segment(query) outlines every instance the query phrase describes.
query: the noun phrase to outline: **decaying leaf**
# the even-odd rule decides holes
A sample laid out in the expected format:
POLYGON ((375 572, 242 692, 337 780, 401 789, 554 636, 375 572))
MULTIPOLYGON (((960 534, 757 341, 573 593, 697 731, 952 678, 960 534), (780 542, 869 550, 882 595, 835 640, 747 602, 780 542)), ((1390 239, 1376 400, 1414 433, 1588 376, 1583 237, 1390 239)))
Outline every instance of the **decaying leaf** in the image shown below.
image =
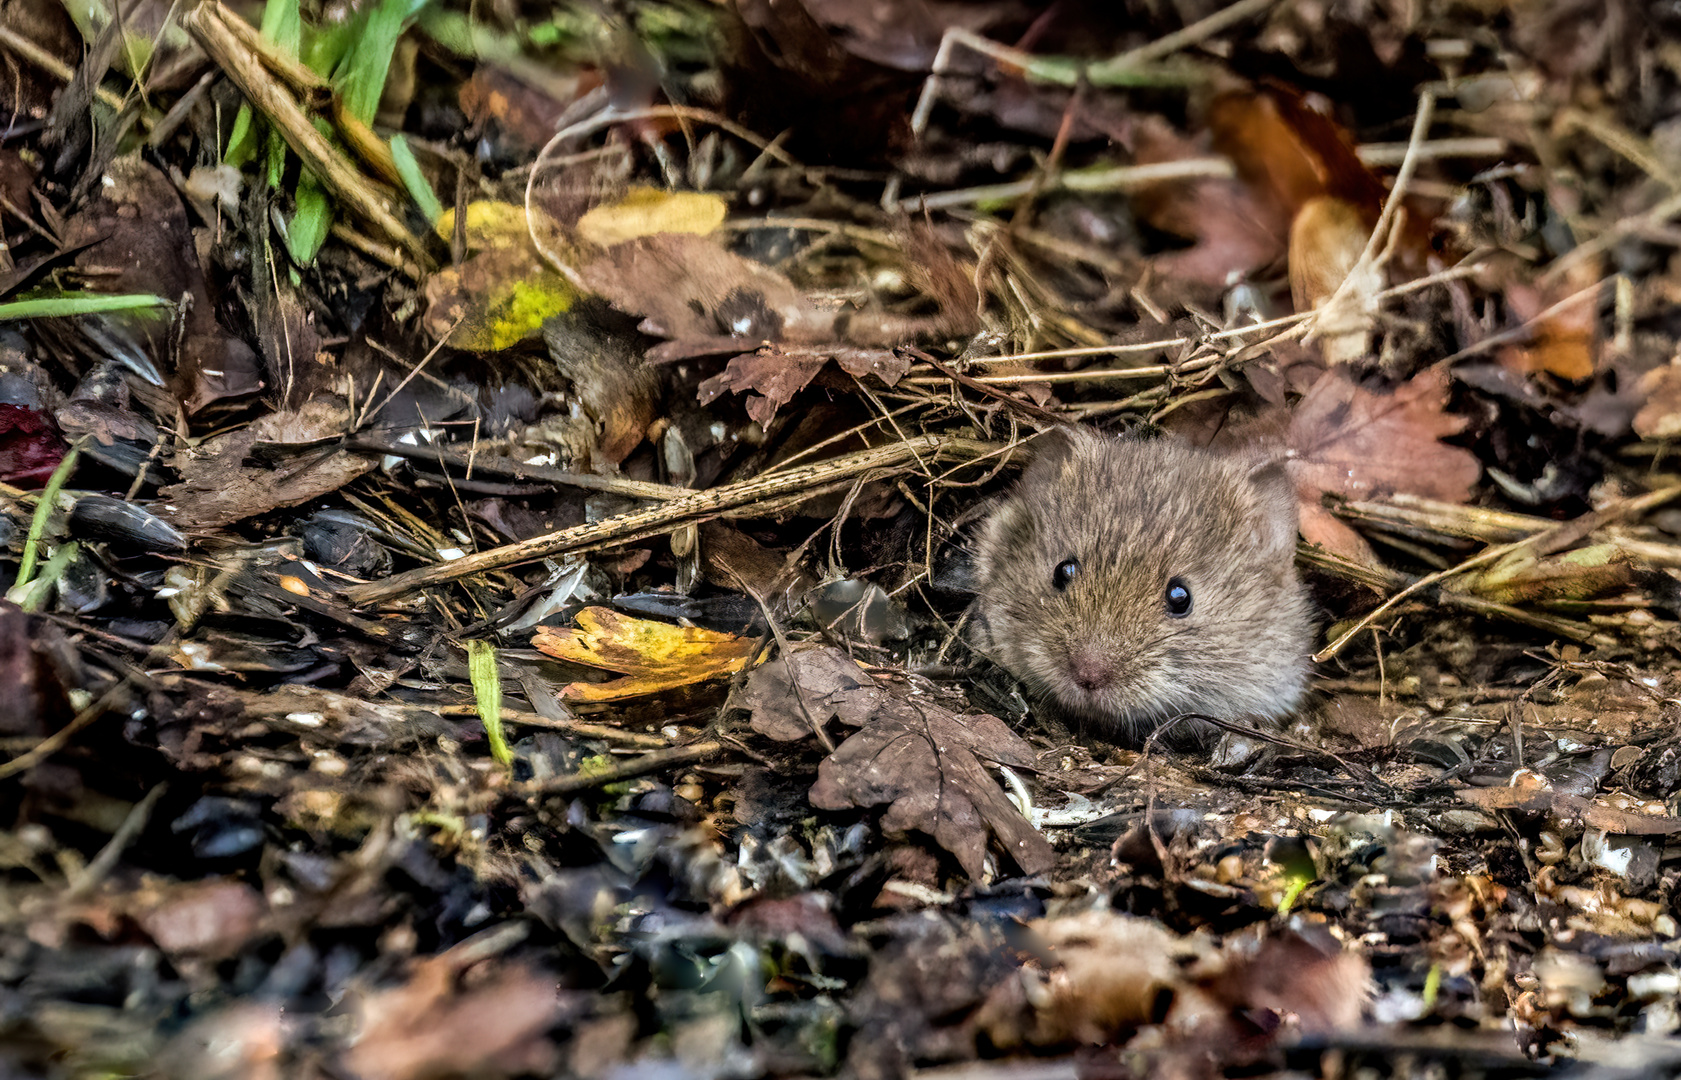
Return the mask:
MULTIPOLYGON (((578 300, 576 291, 563 275, 545 263, 531 243, 525 208, 514 204, 486 201, 468 205, 464 231, 469 257, 458 266, 446 267, 433 274, 424 285, 428 306, 422 322, 429 333, 455 347, 475 351, 499 351, 537 334, 548 317, 567 311, 578 300)), ((447 210, 435 228, 447 240, 455 230, 455 212, 447 210)))
POLYGON ((220 527, 284 506, 294 506, 333 491, 377 467, 377 461, 345 452, 337 442, 349 426, 349 414, 341 399, 319 395, 296 409, 272 413, 239 430, 210 438, 198 450, 177 454, 175 464, 183 480, 160 491, 165 516, 179 529, 220 527), (277 453, 284 447, 296 447, 283 463, 246 464, 247 457, 259 442, 272 444, 277 453))
POLYGON ((540 628, 532 643, 540 652, 569 662, 620 673, 627 677, 600 683, 571 683, 562 690, 564 700, 600 702, 653 694, 734 674, 746 667, 757 646, 756 639, 626 616, 607 608, 591 607, 579 612, 575 628, 540 628))
POLYGON ((407 983, 370 995, 361 1006, 362 1034, 344 1058, 350 1072, 368 1080, 415 1080, 452 1075, 499 1076, 549 1072, 553 1068, 554 1046, 543 1034, 562 1014, 554 980, 519 966, 508 966, 469 985, 456 988, 460 965, 447 953, 419 962, 407 983))
POLYGON ((1477 595, 1500 603, 1515 604, 1544 600, 1590 600, 1633 584, 1637 568, 1635 561, 1617 544, 1609 542, 1571 550, 1555 556, 1536 558, 1532 550, 1521 546, 1465 584, 1477 595))
POLYGON ((1431 367, 1387 395, 1363 388, 1339 368, 1322 375, 1299 404, 1288 428, 1289 465, 1301 499, 1303 537, 1351 559, 1368 562, 1373 558, 1363 539, 1323 508, 1322 496, 1328 493, 1351 499, 1373 499, 1401 492, 1458 504, 1468 499, 1480 473, 1480 463, 1467 449, 1442 444, 1438 439, 1464 430, 1467 419, 1444 412, 1449 386, 1446 373, 1431 367))
POLYGON ((1051 1047, 1124 1041, 1137 1029, 1158 1025, 1167 1043, 1258 1049, 1306 1034, 1324 1034, 1357 1025, 1372 987, 1369 963, 1320 930, 1291 928, 1235 937, 1219 948, 1207 936, 1180 937, 1156 922, 1106 910, 1091 910, 1077 915, 1042 919, 1028 925, 1020 945, 1032 960, 991 994, 977 1021, 995 1045, 1051 1047))
POLYGON ((722 197, 708 193, 667 191, 655 188, 634 187, 616 202, 597 206, 584 213, 576 223, 579 235, 590 243, 604 247, 659 233, 685 233, 704 235, 711 233, 723 222, 727 207, 722 197))
POLYGON ((1031 748, 999 719, 988 715, 959 715, 925 698, 894 694, 885 700, 870 722, 821 763, 809 797, 814 806, 831 810, 889 804, 881 825, 893 833, 914 830, 926 833, 954 855, 972 880, 982 880, 988 835, 994 836, 1025 874, 1040 873, 1054 864, 1054 854, 1047 840, 1026 821, 989 774, 983 761, 1024 769, 1037 767, 1031 748))
POLYGON ((1645 400, 1633 420, 1633 430, 1644 439, 1669 440, 1681 437, 1681 364, 1674 363, 1645 372, 1636 386, 1645 400))
POLYGON ((715 237, 678 233, 659 233, 615 245, 581 261, 576 270, 579 279, 593 294, 601 296, 619 309, 642 318, 644 332, 667 338, 704 338, 722 334, 739 338, 746 348, 768 341, 815 343, 833 337, 834 315, 818 309, 788 278, 769 267, 724 249, 715 237))
MULTIPOLYGON (((1213 178, 1189 182, 1171 181, 1145 186, 1133 198, 1140 218, 1155 228, 1194 241, 1190 247, 1155 256, 1150 263, 1157 279, 1217 289, 1227 288, 1234 274, 1245 275, 1276 260, 1284 254, 1286 223, 1274 223, 1249 186, 1237 179, 1213 178)), ((1135 158, 1140 165, 1204 156, 1206 148, 1179 134, 1160 118, 1148 117, 1139 122, 1135 158)))
POLYGON ((1297 312, 1322 309, 1315 331, 1327 363, 1350 363, 1367 355, 1385 275, 1375 262, 1359 269, 1359 277, 1338 298, 1345 281, 1357 268, 1371 231, 1371 224, 1356 207, 1342 199, 1324 196, 1308 200, 1297 214, 1291 226, 1288 265, 1293 302, 1297 312))
POLYGON ((1559 281, 1546 288, 1518 281, 1506 284, 1505 297, 1513 317, 1522 321, 1537 320, 1530 341, 1503 348, 1499 354, 1502 363, 1512 370, 1523 372, 1547 372, 1565 379, 1580 380, 1590 378, 1596 369, 1596 305, 1590 300, 1566 305, 1546 315, 1555 304, 1583 290, 1593 288, 1602 276, 1598 259, 1587 259, 1572 265, 1559 281))
POLYGON ((872 374, 891 387, 909 370, 910 360, 890 350, 843 346, 802 348, 768 345, 755 352, 734 357, 720 374, 703 381, 699 388, 699 403, 706 405, 726 391, 738 393, 752 392, 745 403, 749 416, 762 424, 766 423, 820 372, 831 358, 847 373, 860 378, 872 374))
POLYGON ((835 717, 850 726, 861 727, 890 703, 891 692, 879 685, 844 652, 831 646, 789 650, 754 669, 747 679, 740 703, 750 711, 750 724, 756 732, 779 741, 793 741, 812 734, 812 724, 823 725, 835 717))

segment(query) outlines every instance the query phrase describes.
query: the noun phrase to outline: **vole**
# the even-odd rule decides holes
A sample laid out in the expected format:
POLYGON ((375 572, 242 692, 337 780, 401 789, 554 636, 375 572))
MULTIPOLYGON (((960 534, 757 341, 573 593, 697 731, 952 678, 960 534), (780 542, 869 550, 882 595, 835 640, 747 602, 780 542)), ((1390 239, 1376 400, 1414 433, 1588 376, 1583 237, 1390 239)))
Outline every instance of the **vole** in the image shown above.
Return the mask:
MULTIPOLYGON (((1107 734, 1137 737, 1179 714, 1197 713, 1235 720, 1280 721, 1298 705, 1306 689, 1313 638, 1313 609, 1293 566, 1299 515, 1294 487, 1281 459, 1201 449, 1173 438, 1110 437, 1081 428, 1052 432, 1015 487, 982 524, 974 542, 979 645, 1035 695, 1070 719, 1091 724, 1107 734)), ((1201 721, 1182 721, 1174 733, 1181 739, 1204 740, 1216 730, 1201 721)))

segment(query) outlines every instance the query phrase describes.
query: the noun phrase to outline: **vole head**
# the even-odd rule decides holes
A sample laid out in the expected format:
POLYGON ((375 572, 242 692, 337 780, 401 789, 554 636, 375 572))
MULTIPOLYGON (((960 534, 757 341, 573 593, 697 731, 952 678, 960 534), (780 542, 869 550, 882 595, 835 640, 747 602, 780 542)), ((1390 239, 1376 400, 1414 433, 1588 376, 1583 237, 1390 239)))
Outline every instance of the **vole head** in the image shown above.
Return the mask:
POLYGON ((1287 713, 1301 698, 1311 640, 1311 613, 1293 569, 1297 519, 1295 491, 1281 461, 1197 449, 1176 440, 1115 439, 1080 430, 1056 434, 985 524, 977 541, 975 572, 992 655, 1035 692, 1076 716, 1114 727, 1140 727, 1183 713, 1273 719, 1287 713))

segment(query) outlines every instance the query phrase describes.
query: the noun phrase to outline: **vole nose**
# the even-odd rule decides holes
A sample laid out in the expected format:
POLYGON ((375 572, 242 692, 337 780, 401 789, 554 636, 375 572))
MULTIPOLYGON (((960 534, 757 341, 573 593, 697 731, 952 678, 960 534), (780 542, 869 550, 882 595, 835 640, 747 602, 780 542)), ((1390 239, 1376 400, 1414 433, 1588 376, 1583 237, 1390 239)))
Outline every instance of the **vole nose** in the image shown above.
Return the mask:
POLYGON ((1070 653, 1068 664, 1070 676, 1081 689, 1088 691, 1097 691, 1109 686, 1114 677, 1114 666, 1105 651, 1093 646, 1081 646, 1070 653))

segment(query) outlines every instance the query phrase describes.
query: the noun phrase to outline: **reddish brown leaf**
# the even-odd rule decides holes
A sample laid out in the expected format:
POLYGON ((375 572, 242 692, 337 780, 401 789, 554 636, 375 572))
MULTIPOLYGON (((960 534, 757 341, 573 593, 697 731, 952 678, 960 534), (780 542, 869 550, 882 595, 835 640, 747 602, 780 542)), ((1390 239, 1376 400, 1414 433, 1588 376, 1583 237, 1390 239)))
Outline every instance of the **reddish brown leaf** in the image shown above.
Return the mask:
POLYGON ((892 833, 914 829, 930 835, 957 858, 971 879, 981 880, 988 835, 994 836, 1025 874, 1040 873, 1054 864, 1054 854, 1047 840, 1020 814, 982 764, 982 760, 1024 769, 1036 768, 1031 748, 1001 721, 989 715, 957 715, 926 698, 891 697, 872 721, 820 764, 818 778, 808 797, 814 806, 831 810, 889 804, 881 825, 892 833))
POLYGON ((42 411, 12 404, 0 404, 0 482, 31 487, 43 485, 61 460, 66 448, 51 417, 42 411))
POLYGON ((750 711, 750 724, 756 732, 779 741, 794 741, 812 734, 812 724, 822 725, 837 717, 849 726, 862 727, 890 702, 890 692, 875 683, 845 652, 828 646, 788 651, 754 669, 748 677, 740 703, 750 711))
POLYGON ((1547 288, 1516 281, 1506 284, 1505 297, 1512 316, 1519 321, 1537 320, 1532 335, 1526 343, 1507 346, 1499 351, 1500 361, 1512 370, 1525 373, 1547 372, 1564 379, 1581 380, 1592 376, 1596 368, 1596 305, 1587 297, 1544 316, 1544 312, 1560 301, 1594 285, 1601 277, 1598 259, 1587 259, 1573 265, 1560 281, 1547 288))
POLYGON ((1633 430, 1644 439, 1667 440, 1681 437, 1681 365, 1672 364, 1654 369, 1641 376, 1637 385, 1638 391, 1645 399, 1633 420, 1633 430))
MULTIPOLYGON (((1150 264, 1157 277, 1218 289, 1227 288, 1233 274, 1246 274, 1277 260, 1284 254, 1288 218, 1279 219, 1258 202, 1248 185, 1237 179, 1210 179, 1191 182, 1170 181, 1149 185, 1135 194, 1134 203, 1140 218, 1157 229, 1195 241, 1189 248, 1156 256, 1150 264)), ((1206 156, 1208 149, 1172 130, 1165 121, 1151 116, 1138 123, 1135 156, 1140 165, 1206 156)))
POLYGON ((447 953, 419 962, 409 982, 370 996, 362 1006, 363 1034, 344 1058, 351 1073, 367 1080, 406 1080, 463 1075, 486 1077, 550 1072, 555 1048, 543 1034, 562 1014, 554 980, 517 966, 508 966, 469 986, 457 988, 458 963, 447 953))
POLYGON ((1368 562, 1372 556, 1361 538, 1324 508, 1321 497, 1328 493, 1350 499, 1372 499, 1402 492, 1460 504, 1469 498, 1481 471, 1476 458, 1465 449, 1442 444, 1438 439, 1461 432, 1468 420, 1444 412, 1449 384, 1445 373, 1432 367, 1390 393, 1378 393, 1360 386, 1341 370, 1329 371, 1314 384, 1295 410, 1287 437, 1291 468, 1301 499, 1303 537, 1348 557, 1368 562))
POLYGON ((261 894, 247 884, 230 880, 208 880, 170 885, 137 896, 136 920, 162 951, 172 956, 190 955, 218 959, 239 954, 262 929, 268 908, 261 894))

